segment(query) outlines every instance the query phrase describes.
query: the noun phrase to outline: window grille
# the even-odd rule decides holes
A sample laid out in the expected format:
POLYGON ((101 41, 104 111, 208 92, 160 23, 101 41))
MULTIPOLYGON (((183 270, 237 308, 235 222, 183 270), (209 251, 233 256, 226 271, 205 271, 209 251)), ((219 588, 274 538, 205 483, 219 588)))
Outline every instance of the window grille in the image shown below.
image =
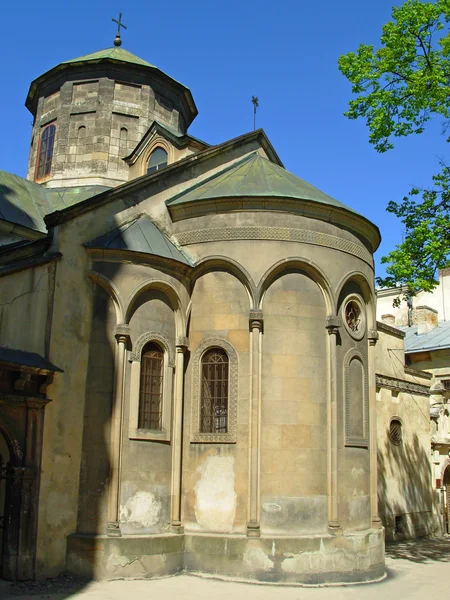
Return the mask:
POLYGON ((167 166, 167 162, 168 156, 166 151, 162 147, 157 147, 152 153, 148 162, 147 171, 147 175, 167 166))
POLYGON ((138 428, 162 431, 162 414, 164 354, 157 344, 151 343, 145 346, 142 353, 141 364, 140 391, 138 428))
POLYGON ((345 308, 345 316, 346 322, 349 328, 353 332, 358 332, 360 328, 361 324, 361 309, 355 301, 350 301, 345 308))
POLYGON ((40 179, 50 174, 51 170, 56 129, 54 124, 48 126, 43 130, 38 151, 38 156, 36 174, 36 180, 40 179))
POLYGON ((401 445, 402 441, 403 441, 402 424, 398 419, 392 419, 390 423, 389 432, 389 437, 391 441, 394 445, 401 445))
POLYGON ((228 356, 225 351, 219 348, 215 348, 206 352, 202 359, 202 375, 201 398, 200 423, 200 433, 228 433, 228 393, 229 371, 229 363, 228 356))
POLYGON ((450 390, 450 379, 443 379, 441 380, 440 380, 443 385, 444 389, 446 390, 450 390))

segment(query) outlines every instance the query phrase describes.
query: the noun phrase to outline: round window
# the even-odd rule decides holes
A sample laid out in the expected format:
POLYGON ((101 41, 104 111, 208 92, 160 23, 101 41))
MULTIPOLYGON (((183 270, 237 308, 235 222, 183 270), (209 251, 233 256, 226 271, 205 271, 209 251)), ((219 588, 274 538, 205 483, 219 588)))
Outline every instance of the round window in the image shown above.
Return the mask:
POLYGON ((354 296, 347 298, 343 305, 343 318, 344 324, 349 334, 356 339, 360 339, 364 336, 365 330, 365 315, 362 303, 357 296, 354 296))
POLYGON ((403 439, 402 424, 399 419, 392 419, 390 423, 389 430, 389 438, 393 444, 398 446, 402 444, 403 439))

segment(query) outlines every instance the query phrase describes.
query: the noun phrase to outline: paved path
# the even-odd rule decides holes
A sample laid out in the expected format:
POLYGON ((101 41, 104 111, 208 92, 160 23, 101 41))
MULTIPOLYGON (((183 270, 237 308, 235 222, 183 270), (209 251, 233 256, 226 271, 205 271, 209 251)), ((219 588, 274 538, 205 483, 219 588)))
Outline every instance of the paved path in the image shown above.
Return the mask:
POLYGON ((393 545, 387 548, 387 577, 383 582, 376 584, 311 588, 247 584, 207 579, 185 575, 152 581, 144 580, 101 582, 88 583, 77 591, 61 591, 68 582, 61 579, 58 584, 9 584, 0 581, 0 600, 36 600, 40 599, 61 600, 147 600, 151 598, 161 600, 241 600, 272 600, 276 594, 276 600, 425 600, 433 598, 450 598, 450 537, 439 540, 424 540, 393 545))

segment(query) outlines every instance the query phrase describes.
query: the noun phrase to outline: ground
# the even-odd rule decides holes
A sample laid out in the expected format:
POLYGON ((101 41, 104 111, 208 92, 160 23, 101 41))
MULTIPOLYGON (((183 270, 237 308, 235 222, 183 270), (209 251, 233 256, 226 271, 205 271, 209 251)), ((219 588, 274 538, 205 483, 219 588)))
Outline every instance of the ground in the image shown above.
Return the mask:
POLYGON ((209 600, 213 598, 217 600, 271 600, 276 593, 277 600, 343 600, 352 599, 373 600, 382 598, 386 600, 405 598, 409 600, 421 600, 432 596, 446 598, 449 593, 450 536, 442 539, 429 539, 388 545, 386 551, 387 578, 383 581, 375 584, 313 588, 247 584, 209 579, 185 575, 157 580, 143 580, 100 582, 83 582, 69 576, 43 582, 11 584, 0 580, 0 597, 4 600, 70 600, 121 600, 130 596, 135 600, 146 599, 150 597, 157 598, 184 600, 209 600))

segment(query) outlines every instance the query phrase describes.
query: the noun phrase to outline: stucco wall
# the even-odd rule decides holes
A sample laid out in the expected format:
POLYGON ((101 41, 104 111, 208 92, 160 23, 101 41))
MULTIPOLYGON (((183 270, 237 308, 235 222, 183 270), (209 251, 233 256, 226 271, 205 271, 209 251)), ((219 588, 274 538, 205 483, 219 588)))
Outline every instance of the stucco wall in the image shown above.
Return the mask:
POLYGON ((415 374, 405 372, 403 366, 403 339, 396 334, 380 330, 379 348, 377 347, 377 373, 390 376, 399 382, 399 389, 390 389, 381 383, 377 391, 378 486, 379 511, 385 527, 387 539, 401 539, 426 535, 433 531, 432 481, 431 458, 430 402, 426 393, 418 394, 413 388, 407 389, 408 384, 422 386, 426 389, 430 384, 430 380, 421 376, 419 371, 415 374), (403 440, 400 445, 395 445, 389 437, 390 421, 394 418, 401 421, 403 440))

